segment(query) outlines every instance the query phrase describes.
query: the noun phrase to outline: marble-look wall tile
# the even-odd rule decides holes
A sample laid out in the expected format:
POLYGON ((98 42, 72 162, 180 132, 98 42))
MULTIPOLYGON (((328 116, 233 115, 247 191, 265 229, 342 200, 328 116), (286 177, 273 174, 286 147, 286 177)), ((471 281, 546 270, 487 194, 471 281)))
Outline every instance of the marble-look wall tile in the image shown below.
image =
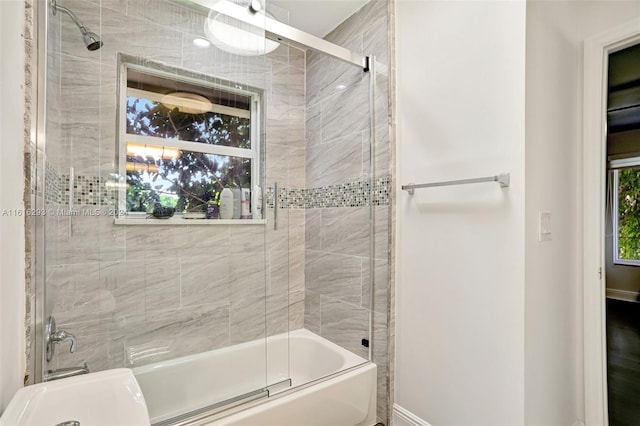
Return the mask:
POLYGON ((172 309, 180 306, 180 302, 181 290, 180 286, 181 274, 180 264, 178 259, 170 261, 163 259, 161 260, 145 261, 145 306, 146 312, 154 312, 172 309))
POLYGON ((77 349, 75 353, 71 353, 68 346, 68 342, 56 345, 56 354, 52 362, 46 365, 45 369, 53 369, 69 367, 78 367, 86 363, 91 373, 109 369, 124 367, 124 343, 122 338, 111 339, 111 329, 115 326, 112 321, 104 320, 89 320, 75 323, 57 323, 58 330, 64 330, 75 335, 77 340, 77 349))
POLYGON ((377 378, 378 387, 377 400, 377 416, 385 422, 388 415, 388 409, 387 400, 389 363, 388 342, 388 323, 387 312, 381 313, 375 312, 373 319, 373 340, 372 344, 373 354, 373 361, 378 365, 377 378))
POLYGON ((283 43, 278 48, 271 52, 266 55, 267 58, 273 61, 283 63, 303 71, 305 70, 305 51, 291 46, 289 46, 283 43))
POLYGON ((312 291, 357 305, 361 305, 361 297, 362 293, 361 282, 361 259, 358 257, 306 250, 305 273, 305 284, 306 288, 312 291))
MULTIPOLYGON (((378 178, 390 175, 390 157, 389 150, 390 146, 389 139, 389 128, 387 124, 381 124, 376 127, 375 140, 376 145, 374 152, 375 156, 374 161, 375 168, 374 173, 375 177, 378 178)), ((370 139, 369 132, 367 130, 363 137, 363 163, 362 161, 364 179, 368 179, 370 175, 370 139)))
POLYGON ((104 207, 102 210, 103 214, 96 219, 98 227, 98 238, 96 241, 99 246, 100 255, 99 259, 101 262, 120 261, 125 260, 126 248, 126 231, 124 227, 120 227, 114 226, 113 220, 113 216, 104 213, 104 207))
POLYGON ((64 153, 65 161, 59 164, 60 171, 66 174, 69 167, 73 167, 75 175, 99 175, 103 172, 109 173, 115 171, 114 165, 116 141, 116 64, 107 64, 99 58, 84 58, 62 54, 61 96, 64 101, 61 111, 61 132, 60 148, 64 153))
POLYGON ((290 209, 288 213, 289 219, 288 229, 289 237, 289 246, 291 250, 304 249, 305 239, 305 209, 290 209))
POLYGON ((272 187, 275 182, 281 188, 304 188, 305 180, 305 148, 298 148, 288 145, 267 142, 266 157, 265 165, 266 169, 266 187, 272 187))
MULTIPOLYGON (((307 105, 311 106, 316 105, 330 97, 335 96, 344 97, 349 89, 360 84, 364 80, 368 80, 368 74, 363 72, 362 68, 325 56, 321 56, 321 59, 315 62, 308 62, 307 67, 306 81, 307 87, 307 105)), ((356 46, 361 44, 362 38, 354 40, 356 46)), ((354 50, 353 46, 344 46, 349 49, 354 50)))
MULTIPOLYGON (((93 108, 97 110, 101 107, 116 107, 116 64, 102 61, 100 57, 81 57, 64 53, 60 54, 61 66, 60 87, 63 100, 62 110, 67 116, 67 120, 79 116, 89 115, 83 110, 93 108)), ((89 118, 95 122, 99 122, 101 118, 100 114, 92 114, 89 118)))
POLYGON ((293 293, 294 292, 303 291, 305 287, 305 253, 304 246, 293 248, 289 250, 289 277, 288 281, 289 287, 289 291, 293 293))
POLYGON ((390 217, 389 206, 375 206, 374 209, 374 244, 375 258, 377 259, 388 260, 390 255, 389 246, 389 234, 390 230, 389 217, 390 217))
POLYGON ((141 259, 147 259, 151 260, 162 259, 167 259, 176 260, 181 256, 183 248, 198 242, 190 239, 190 232, 185 232, 184 227, 179 227, 167 225, 147 225, 143 226, 127 226, 125 230, 126 234, 126 260, 141 259))
POLYGON ((321 308, 320 310, 321 295, 312 291, 313 290, 306 289, 304 303, 304 327, 309 330, 321 336, 321 308))
MULTIPOLYGON (((118 228, 113 227, 113 218, 105 215, 89 216, 69 216, 65 214, 69 209, 68 205, 48 206, 53 209, 55 213, 47 217, 47 226, 51 226, 47 230, 47 243, 51 245, 51 251, 47 252, 54 255, 52 264, 75 264, 96 261, 104 262, 124 260, 125 248, 125 231, 122 227, 118 228)), ((96 212, 96 206, 78 206, 77 210, 81 212, 96 212)))
POLYGON ((199 27, 202 31, 205 16, 194 9, 189 8, 173 2, 165 0, 119 0, 126 2, 126 15, 138 18, 178 31, 182 31, 199 27))
POLYGON ((307 209, 305 212, 305 245, 308 250, 321 250, 322 246, 323 232, 324 232, 322 220, 322 209, 307 209))
POLYGON ((348 182, 360 181, 363 177, 363 132, 358 132, 350 135, 325 142, 308 147, 306 151, 306 188, 320 187, 340 184, 348 182))
POLYGON ((339 45, 343 45, 356 36, 360 34, 365 33, 368 29, 378 25, 381 31, 386 33, 386 21, 382 27, 379 18, 386 18, 387 10, 385 0, 371 0, 354 14, 328 34, 325 39, 339 45))
MULTIPOLYGON (((373 301, 374 311, 378 313, 387 313, 387 296, 389 280, 389 264, 387 259, 374 259, 374 288, 373 301)), ((362 258, 362 306, 366 308, 370 308, 371 304, 370 258, 362 258)))
POLYGON ((267 294, 280 294, 289 290, 289 254, 288 250, 270 250, 268 256, 268 277, 267 294))
POLYGON ((55 316, 57 322, 62 323, 80 322, 95 318, 100 312, 102 295, 100 291, 100 266, 98 262, 80 264, 52 266, 48 266, 46 279, 48 292, 47 296, 51 301, 51 314, 55 316))
POLYGON ((368 358, 368 349, 362 346, 361 339, 369 337, 369 310, 327 296, 321 295, 320 310, 321 308, 321 335, 342 347, 352 352, 365 358, 368 358))
POLYGON ((104 314, 109 315, 121 316, 139 314, 146 312, 146 262, 142 261, 129 261, 125 262, 106 262, 100 264, 100 291, 103 300, 101 304, 100 309, 104 314))
MULTIPOLYGON (((373 310, 373 359, 378 365, 378 390, 377 417, 386 424, 389 420, 387 319, 389 275, 389 223, 388 205, 374 207, 374 234, 370 236, 368 207, 347 207, 306 210, 306 243, 307 251, 306 268, 305 327, 317 331, 319 325, 321 335, 344 347, 366 357, 368 351, 360 345, 361 339, 369 336, 368 319, 373 310), (360 262, 361 272, 358 278, 361 291, 361 303, 355 303, 351 292, 354 287, 347 279, 339 285, 338 280, 328 283, 311 279, 316 273, 309 265, 314 260, 309 253, 320 253, 324 256, 352 256, 360 262), (369 242, 374 238, 374 278, 375 288, 371 288, 369 242), (373 307, 370 300, 373 293, 373 307)), ((377 69, 374 105, 370 105, 369 94, 371 74, 312 52, 307 54, 306 188, 315 188, 330 184, 345 185, 357 175, 357 180, 371 179, 371 159, 369 125, 369 110, 374 107, 376 116, 374 164, 375 179, 384 178, 390 175, 389 102, 388 60, 387 1, 372 0, 327 35, 326 39, 360 54, 375 55, 377 69), (328 144, 339 139, 339 153, 333 152, 328 144), (355 132, 359 137, 357 141, 349 140, 355 132), (345 161, 349 157, 357 157, 357 160, 345 161)))
POLYGON ((261 293, 255 293, 240 297, 232 292, 230 307, 230 344, 238 344, 254 340, 266 338, 267 329, 267 319, 266 315, 267 309, 266 298, 264 291, 261 293))
POLYGON ((285 95, 275 92, 267 93, 266 106, 266 127, 267 141, 285 144, 292 147, 303 148, 304 144, 305 124, 304 101, 302 96, 285 95))
POLYGON ((180 258, 180 265, 181 291, 181 306, 185 307, 206 304, 228 304, 230 296, 230 290, 229 278, 230 272, 229 257, 226 255, 208 255, 204 254, 200 256, 194 257, 180 258))
POLYGON ((387 419, 389 411, 388 406, 388 387, 387 383, 388 371, 388 367, 382 367, 378 366, 377 373, 376 415, 378 420, 377 421, 382 423, 387 424, 388 420, 387 419))
MULTIPOLYGON (((374 100, 375 112, 376 126, 389 125, 390 121, 389 108, 390 99, 389 94, 389 76, 379 69, 376 69, 376 87, 374 100)), ((379 68, 387 68, 383 65, 379 64, 376 59, 376 63, 379 68)))
POLYGON ((225 255, 229 253, 231 249, 231 235, 230 226, 220 225, 216 224, 215 226, 188 226, 186 232, 183 228, 177 231, 184 234, 179 240, 185 244, 176 247, 182 257, 206 256, 210 255, 213 256, 225 255))
POLYGON ((318 144, 322 143, 322 103, 318 103, 314 105, 307 105, 305 121, 305 135, 306 145, 308 148, 312 148, 318 144))
POLYGON ((322 210, 322 223, 323 229, 322 246, 322 250, 334 253, 356 256, 369 256, 370 237, 369 216, 369 207, 355 207, 353 208, 330 208, 322 210), (349 238, 344 237, 349 234, 349 238))
POLYGON ((367 55, 374 54, 378 63, 379 63, 378 67, 384 69, 378 71, 384 71, 386 74, 388 70, 389 56, 388 37, 387 28, 388 18, 386 14, 377 18, 363 33, 363 52, 367 55))
POLYGON ((290 305, 288 292, 283 293, 278 293, 266 296, 266 335, 270 336, 288 332, 289 330, 289 311, 290 305))
POLYGON ((151 261, 104 262, 100 264, 100 287, 97 296, 100 300, 100 311, 103 316, 120 316, 163 311, 180 307, 180 264, 168 262, 164 260, 151 261))
POLYGON ((229 305, 202 305, 201 306, 152 314, 131 316, 126 319, 125 344, 125 366, 134 367, 227 346, 229 342, 229 305))
POLYGON ((267 272, 266 267, 267 260, 265 255, 251 254, 246 253, 244 254, 236 254, 228 255, 229 261, 229 285, 231 289, 230 297, 232 302, 235 301, 245 300, 251 296, 256 296, 265 297, 267 290, 265 284, 267 272))
POLYGON ((369 256, 370 233, 369 224, 369 207, 352 207, 348 208, 338 207, 319 209, 309 209, 305 212, 306 218, 306 245, 307 249, 344 255, 359 256, 369 256), (345 239, 345 235, 350 236, 345 239))
POLYGON ((305 316, 305 294, 303 289, 299 291, 295 291, 290 293, 289 300, 289 330, 291 331, 299 329, 304 328, 305 316))
MULTIPOLYGON (((305 172, 305 162, 306 150, 304 147, 300 148, 296 147, 290 147, 288 153, 289 164, 287 169, 288 175, 287 174, 288 186, 291 188, 304 188, 306 179, 305 172)), ((303 119, 304 115, 301 113, 299 120, 303 119)), ((300 131, 298 133, 302 134, 304 132, 300 131)), ((303 138, 298 139, 303 141, 303 138)))
POLYGON ((326 98, 322 102, 322 138, 323 142, 331 141, 348 135, 357 134, 364 130, 368 130, 369 126, 369 85, 368 78, 365 74, 362 79, 338 93, 326 98))
POLYGON ((100 5, 102 9, 109 9, 118 12, 122 13, 126 13, 127 9, 127 0, 87 0, 88 2, 100 5))
POLYGON ((273 250, 269 251, 268 262, 268 283, 267 290, 268 294, 280 293, 288 291, 292 292, 304 289, 305 277, 305 252, 303 246, 299 248, 284 251, 282 250, 273 250))
POLYGON ((214 46, 203 48, 196 47, 193 43, 194 38, 203 37, 202 30, 198 32, 182 32, 182 54, 180 67, 200 74, 204 74, 215 79, 220 79, 221 84, 227 84, 231 82, 267 91, 271 91, 272 69, 272 63, 263 56, 239 56, 221 50, 214 46))
POLYGON ((272 72, 271 89, 273 93, 277 93, 286 96, 296 97, 300 99, 303 105, 305 101, 305 73, 303 69, 296 68, 292 67, 285 63, 273 61, 271 67, 272 72))
POLYGON ((244 254, 247 258, 251 253, 251 256, 258 256, 264 258, 266 254, 266 250, 264 232, 264 227, 259 225, 245 225, 241 226, 234 226, 230 227, 230 253, 235 254, 244 254))

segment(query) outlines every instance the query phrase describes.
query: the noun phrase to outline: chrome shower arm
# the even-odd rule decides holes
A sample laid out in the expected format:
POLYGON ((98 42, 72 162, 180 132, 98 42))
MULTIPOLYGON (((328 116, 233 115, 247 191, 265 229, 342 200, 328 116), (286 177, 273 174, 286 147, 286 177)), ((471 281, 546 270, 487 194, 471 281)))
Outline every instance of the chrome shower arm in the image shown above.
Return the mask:
POLYGON ((82 36, 84 43, 88 50, 93 51, 100 49, 103 45, 103 43, 98 35, 90 31, 78 18, 71 10, 63 6, 57 4, 57 0, 50 0, 50 7, 54 16, 59 11, 63 12, 71 18, 78 28, 82 36))
POLYGON ((57 11, 63 12, 69 16, 77 26, 83 35, 87 34, 88 31, 84 25, 80 21, 77 17, 71 10, 64 6, 57 4, 57 0, 50 0, 50 7, 51 5, 53 15, 56 15, 57 11))

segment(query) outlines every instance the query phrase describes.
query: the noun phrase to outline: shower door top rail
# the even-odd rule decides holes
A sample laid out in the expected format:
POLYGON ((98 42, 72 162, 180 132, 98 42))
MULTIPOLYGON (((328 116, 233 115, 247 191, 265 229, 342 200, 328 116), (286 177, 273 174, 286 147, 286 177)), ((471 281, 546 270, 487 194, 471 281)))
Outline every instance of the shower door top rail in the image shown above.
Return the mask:
POLYGON ((498 182, 502 188, 509 187, 510 183, 510 173, 502 173, 497 175, 485 177, 467 179, 447 181, 419 184, 414 184, 412 183, 402 186, 402 190, 406 190, 411 195, 415 194, 415 189, 446 186, 469 184, 489 182, 498 182))
POLYGON ((253 26, 265 31, 265 37, 278 42, 284 41, 295 46, 323 53, 348 63, 361 67, 367 72, 369 69, 369 58, 294 27, 283 23, 262 13, 252 13, 249 8, 243 7, 226 0, 190 0, 190 2, 253 26))

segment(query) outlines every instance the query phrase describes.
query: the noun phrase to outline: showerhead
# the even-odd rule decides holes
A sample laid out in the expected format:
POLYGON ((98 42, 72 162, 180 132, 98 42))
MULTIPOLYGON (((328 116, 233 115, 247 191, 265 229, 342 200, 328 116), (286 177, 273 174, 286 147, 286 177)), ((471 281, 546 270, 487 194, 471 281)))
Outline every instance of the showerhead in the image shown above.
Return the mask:
POLYGON ((93 51, 100 49, 103 45, 103 43, 100 39, 98 35, 88 30, 88 29, 77 17, 71 10, 63 6, 57 4, 57 0, 50 0, 50 4, 52 11, 54 15, 59 11, 63 12, 69 16, 73 21, 79 29, 83 37, 83 40, 88 50, 93 51))
POLYGON ((83 34, 83 40, 86 46, 89 51, 94 51, 99 49, 103 46, 103 42, 100 39, 98 35, 92 32, 88 31, 84 33, 83 34))

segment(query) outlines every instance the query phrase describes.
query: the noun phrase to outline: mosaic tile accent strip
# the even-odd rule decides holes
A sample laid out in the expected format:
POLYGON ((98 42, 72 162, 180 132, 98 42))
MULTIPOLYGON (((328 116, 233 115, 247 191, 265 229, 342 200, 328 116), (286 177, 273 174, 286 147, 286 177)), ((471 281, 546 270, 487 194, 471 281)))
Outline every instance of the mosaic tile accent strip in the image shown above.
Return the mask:
MULTIPOLYGON (((278 188, 278 208, 284 208, 303 209, 341 207, 358 207, 370 205, 371 196, 372 194, 374 206, 389 205, 390 181, 390 177, 386 176, 374 180, 373 193, 370 194, 370 182, 360 181, 322 187, 306 189, 298 189, 278 188)), ((267 207, 273 208, 273 187, 268 187, 265 194, 267 202, 267 207)))
MULTIPOLYGON (((75 176, 73 184, 73 200, 74 204, 83 205, 107 205, 116 206, 118 197, 118 190, 110 189, 107 183, 113 181, 110 178, 97 176, 81 176, 75 176)), ((62 175, 61 180, 64 188, 61 192, 62 199, 61 202, 64 203, 68 202, 70 189, 70 175, 62 175)))
MULTIPOLYGON (((358 207, 370 205, 370 185, 368 181, 358 181, 342 184, 308 189, 294 188, 278 188, 278 207, 282 209, 304 209, 342 207, 358 207)), ((113 180, 107 177, 91 176, 76 176, 74 180, 73 203, 77 205, 108 206, 117 206, 118 191, 106 183, 113 180)), ((47 203, 68 204, 70 175, 58 175, 53 167, 46 164, 46 178, 47 186, 45 194, 47 203)), ((375 180, 373 188, 373 206, 389 205, 390 177, 386 176, 375 180)), ((267 187, 265 193, 267 208, 273 208, 273 187, 267 187)))
POLYGON ((61 200, 61 181, 60 177, 54 167, 50 163, 46 162, 45 165, 45 183, 46 183, 44 196, 47 203, 52 203, 59 204, 61 200))

